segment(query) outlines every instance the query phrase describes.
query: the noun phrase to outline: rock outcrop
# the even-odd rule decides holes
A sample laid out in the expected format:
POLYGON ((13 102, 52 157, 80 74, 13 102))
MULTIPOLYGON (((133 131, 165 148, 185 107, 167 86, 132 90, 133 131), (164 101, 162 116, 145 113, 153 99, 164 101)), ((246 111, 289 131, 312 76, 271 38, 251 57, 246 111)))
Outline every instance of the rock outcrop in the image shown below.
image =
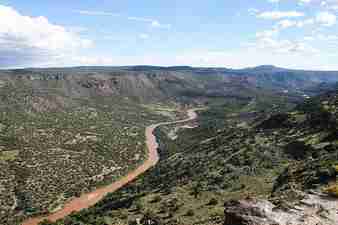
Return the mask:
POLYGON ((288 207, 280 207, 267 200, 248 199, 236 201, 232 201, 225 203, 225 216, 224 225, 338 225, 338 199, 321 194, 315 193, 317 194, 305 194, 303 199, 288 205, 288 207))

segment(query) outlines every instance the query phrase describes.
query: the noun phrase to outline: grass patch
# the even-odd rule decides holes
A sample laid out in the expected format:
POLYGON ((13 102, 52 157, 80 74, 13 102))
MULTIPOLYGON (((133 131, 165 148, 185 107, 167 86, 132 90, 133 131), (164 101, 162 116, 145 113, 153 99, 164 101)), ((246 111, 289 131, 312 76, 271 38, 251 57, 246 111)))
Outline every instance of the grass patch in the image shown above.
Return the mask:
POLYGON ((10 151, 4 151, 0 152, 0 161, 12 161, 16 159, 19 154, 19 150, 14 150, 10 151))

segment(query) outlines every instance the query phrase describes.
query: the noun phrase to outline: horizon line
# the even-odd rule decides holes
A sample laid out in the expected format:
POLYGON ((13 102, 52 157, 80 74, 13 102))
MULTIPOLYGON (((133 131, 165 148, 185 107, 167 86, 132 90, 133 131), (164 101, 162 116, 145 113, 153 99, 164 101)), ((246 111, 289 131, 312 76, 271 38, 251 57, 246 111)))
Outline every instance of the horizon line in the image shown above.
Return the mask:
POLYGON ((30 70, 57 69, 64 69, 87 68, 122 68, 145 67, 150 67, 167 69, 174 68, 184 67, 194 69, 222 69, 238 71, 241 70, 252 69, 263 68, 263 67, 283 70, 296 71, 320 72, 338 72, 338 68, 335 70, 312 69, 305 69, 301 68, 293 69, 279 66, 262 64, 261 65, 253 66, 238 68, 234 68, 222 66, 204 66, 182 65, 171 65, 171 66, 143 64, 136 64, 134 65, 101 65, 103 66, 97 65, 83 65, 75 66, 77 65, 71 66, 53 66, 47 67, 49 66, 43 67, 44 66, 38 67, 40 66, 34 67, 16 67, 0 68, 0 71, 23 70, 30 70))

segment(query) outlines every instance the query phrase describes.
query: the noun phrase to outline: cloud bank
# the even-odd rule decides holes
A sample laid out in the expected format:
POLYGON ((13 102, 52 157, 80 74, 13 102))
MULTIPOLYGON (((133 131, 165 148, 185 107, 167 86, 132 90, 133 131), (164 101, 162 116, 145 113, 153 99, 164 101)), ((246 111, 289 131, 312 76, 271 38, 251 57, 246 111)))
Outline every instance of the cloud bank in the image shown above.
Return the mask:
POLYGON ((50 23, 46 17, 36 17, 24 16, 11 7, 0 5, 0 67, 4 68, 8 67, 42 65, 48 65, 76 58, 77 51, 83 48, 87 48, 93 45, 92 40, 83 39, 75 32, 68 30, 64 27, 50 23))

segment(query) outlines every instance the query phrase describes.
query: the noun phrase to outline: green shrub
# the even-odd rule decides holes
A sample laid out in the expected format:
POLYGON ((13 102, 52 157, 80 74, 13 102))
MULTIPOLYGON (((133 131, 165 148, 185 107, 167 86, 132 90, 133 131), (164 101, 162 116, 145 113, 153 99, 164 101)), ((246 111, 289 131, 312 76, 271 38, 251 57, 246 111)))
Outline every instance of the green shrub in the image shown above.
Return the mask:
POLYGON ((218 200, 214 198, 211 198, 207 205, 212 206, 214 206, 218 204, 218 200))
POLYGON ((195 215, 194 211, 191 209, 189 209, 186 213, 185 215, 189 217, 191 217, 195 215))
POLYGON ((157 195, 159 196, 155 196, 150 202, 151 203, 156 203, 161 201, 162 200, 161 196, 157 195))

